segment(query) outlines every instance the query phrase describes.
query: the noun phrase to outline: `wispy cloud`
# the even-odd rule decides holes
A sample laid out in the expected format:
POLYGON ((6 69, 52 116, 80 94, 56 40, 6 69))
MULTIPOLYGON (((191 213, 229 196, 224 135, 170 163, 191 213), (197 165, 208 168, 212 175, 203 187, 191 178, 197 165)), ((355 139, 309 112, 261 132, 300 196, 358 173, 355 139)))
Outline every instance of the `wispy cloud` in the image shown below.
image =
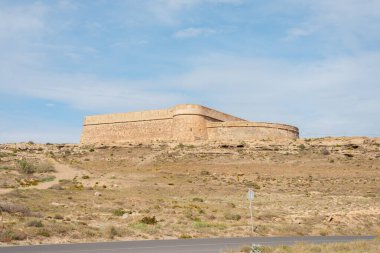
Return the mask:
POLYGON ((95 76, 83 75, 73 75, 53 74, 26 71, 21 73, 18 77, 13 77, 3 78, 2 83, 7 85, 0 86, 2 92, 27 96, 55 101, 60 101, 80 109, 85 110, 111 111, 121 107, 127 110, 141 109, 147 106, 153 108, 159 105, 169 105, 180 101, 184 98, 175 92, 169 92, 151 91, 151 87, 155 85, 154 82, 127 80, 103 80, 95 76))
MULTIPOLYGON (((346 49, 355 51, 360 50, 368 41, 380 40, 380 35, 377 31, 380 24, 380 2, 375 0, 364 1, 350 0, 343 0, 331 1, 325 0, 305 2, 300 2, 297 0, 288 0, 283 3, 282 6, 289 5, 287 6, 299 5, 301 9, 309 15, 303 15, 300 24, 288 29, 285 40, 291 40, 307 36, 312 36, 316 39, 329 42, 331 47, 337 47, 341 49, 346 49)), ((281 12, 279 8, 275 10, 281 12)))
POLYGON ((204 5, 233 4, 234 5, 243 3, 246 0, 154 0, 148 2, 147 7, 149 11, 153 13, 158 20, 167 24, 172 25, 177 25, 183 17, 181 13, 188 11, 194 8, 199 6, 204 5))
POLYGON ((77 1, 75 2, 71 0, 58 0, 58 4, 57 4, 60 9, 67 10, 76 10, 78 8, 77 1))
POLYGON ((358 56, 323 60, 310 63, 290 63, 285 61, 245 58, 233 56, 213 56, 208 55, 198 59, 194 63, 195 69, 173 81, 198 94, 208 93, 208 97, 198 98, 200 103, 210 103, 222 109, 252 120, 267 121, 280 121, 291 123, 300 127, 303 135, 314 136, 349 134, 353 135, 358 134, 365 129, 372 134, 379 134, 375 125, 380 123, 376 116, 379 112, 377 99, 377 94, 380 94, 380 88, 376 80, 380 79, 380 75, 374 66, 380 63, 380 53, 376 54, 366 54, 358 56), (249 108, 249 110, 241 110, 241 108, 249 108), (364 120, 371 117, 372 121, 364 120))
POLYGON ((45 15, 48 9, 45 5, 37 3, 35 4, 9 7, 0 5, 0 41, 8 38, 8 39, 12 38, 15 39, 22 37, 29 36, 46 28, 44 21, 45 15))
POLYGON ((380 123, 376 116, 378 112, 378 98, 376 94, 380 94, 380 88, 376 80, 380 80, 380 73, 374 68, 380 61, 380 54, 366 54, 358 56, 324 60, 306 64, 300 64, 274 60, 245 58, 231 55, 207 55, 191 60, 192 69, 180 75, 160 77, 154 80, 135 81, 126 79, 116 80, 106 80, 93 76, 54 75, 43 73, 21 73, 20 77, 8 79, 8 89, 2 87, 3 91, 56 101, 60 101, 84 110, 111 111, 130 110, 149 108, 160 108, 178 103, 189 102, 205 104, 255 121, 277 121, 291 123, 300 127, 303 134, 310 135, 339 135, 340 131, 350 126, 349 134, 359 133, 365 128, 374 133, 378 130, 374 127, 380 123), (372 122, 363 123, 367 117, 372 118, 372 122), (152 87, 161 87, 153 91, 152 87), (242 111, 241 108, 250 108, 242 111))
POLYGON ((316 31, 316 28, 306 28, 296 27, 298 28, 293 28, 287 31, 287 34, 285 38, 286 41, 290 41, 301 37, 308 36, 312 34, 316 31))
MULTIPOLYGON (((380 25, 380 1, 329 0, 311 1, 288 0, 271 2, 227 0, 159 0, 155 1, 126 1, 103 5, 101 1, 90 7, 101 5, 100 13, 104 16, 104 22, 87 14, 76 1, 62 1, 51 4, 46 2, 26 2, 11 4, 0 3, 0 95, 12 95, 44 101, 43 107, 53 110, 60 106, 49 106, 62 103, 80 118, 87 112, 114 112, 162 108, 179 103, 201 103, 255 121, 280 121, 300 126, 303 136, 378 134, 379 116, 380 73, 377 68, 380 63, 380 34, 377 30, 380 25), (218 34, 212 44, 206 40, 189 40, 209 36, 218 34), (220 27, 233 27, 232 32, 226 35, 220 27), (211 20, 208 10, 221 8, 214 12, 211 20), (61 27, 64 21, 71 25, 61 27)), ((0 141, 54 138, 57 129, 63 133, 61 140, 76 140, 80 131, 80 123, 66 131, 57 123, 49 130, 45 121, 39 129, 16 128, 20 119, 9 119, 7 123, 1 122, 0 141), (76 138, 69 138, 71 131, 76 138)), ((0 102, 0 112, 13 111, 5 105, 0 102)))
POLYGON ((189 28, 183 29, 176 32, 173 36, 176 38, 184 39, 185 38, 192 38, 202 36, 206 36, 211 35, 216 33, 218 32, 214 29, 208 28, 195 28, 191 27, 189 28))
POLYGON ((137 40, 138 39, 130 40, 118 41, 111 44, 110 43, 110 47, 115 48, 126 49, 130 49, 137 46, 143 46, 148 44, 149 42, 149 41, 145 39, 141 39, 137 40))

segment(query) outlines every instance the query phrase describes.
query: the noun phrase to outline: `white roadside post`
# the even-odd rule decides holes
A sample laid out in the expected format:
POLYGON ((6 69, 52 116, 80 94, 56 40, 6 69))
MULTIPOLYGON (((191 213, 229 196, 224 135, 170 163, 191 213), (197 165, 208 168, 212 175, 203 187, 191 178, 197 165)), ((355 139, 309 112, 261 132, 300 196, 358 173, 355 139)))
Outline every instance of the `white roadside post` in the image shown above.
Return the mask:
POLYGON ((247 197, 250 203, 250 207, 251 221, 251 232, 253 236, 253 215, 252 202, 254 198, 254 192, 252 188, 249 188, 248 190, 247 197))

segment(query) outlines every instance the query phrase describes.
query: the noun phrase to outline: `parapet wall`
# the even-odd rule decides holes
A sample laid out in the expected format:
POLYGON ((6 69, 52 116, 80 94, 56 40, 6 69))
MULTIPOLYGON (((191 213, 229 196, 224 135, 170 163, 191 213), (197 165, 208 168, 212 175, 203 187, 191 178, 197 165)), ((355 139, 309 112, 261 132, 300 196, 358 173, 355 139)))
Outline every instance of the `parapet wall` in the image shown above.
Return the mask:
POLYGON ((207 140, 207 133, 206 122, 215 122, 234 121, 238 120, 242 121, 244 120, 203 106, 190 104, 183 104, 167 109, 125 113, 110 114, 89 116, 85 116, 81 142, 82 144, 119 142, 152 141, 184 141, 207 140))
POLYGON ((287 125, 266 123, 255 123, 202 106, 190 104, 182 104, 171 108, 162 110, 153 110, 138 112, 123 113, 88 116, 85 117, 81 140, 81 144, 104 143, 133 142, 168 141, 185 141, 208 140, 246 139, 271 137, 280 138, 298 138, 298 129, 287 125))
POLYGON ((270 139, 287 138, 299 138, 299 131, 297 127, 281 124, 272 123, 254 122, 244 122, 237 121, 233 122, 223 122, 209 123, 207 124, 208 138, 209 140, 220 141, 224 141, 237 140, 242 141, 246 140, 259 139, 272 138, 270 139))

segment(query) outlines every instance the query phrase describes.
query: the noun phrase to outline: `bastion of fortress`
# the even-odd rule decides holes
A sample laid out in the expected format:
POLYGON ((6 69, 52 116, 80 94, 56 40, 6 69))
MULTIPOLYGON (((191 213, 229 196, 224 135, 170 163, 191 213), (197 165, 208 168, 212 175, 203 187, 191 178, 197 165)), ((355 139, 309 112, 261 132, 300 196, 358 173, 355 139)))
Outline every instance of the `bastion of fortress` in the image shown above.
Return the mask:
POLYGON ((299 138, 299 131, 297 127, 283 124, 255 122, 250 122, 243 119, 214 110, 203 106, 191 104, 181 104, 168 109, 98 115, 85 117, 80 143, 83 144, 108 143, 139 142, 168 141, 189 142, 201 140, 208 141, 245 141, 261 139, 295 138, 299 138))

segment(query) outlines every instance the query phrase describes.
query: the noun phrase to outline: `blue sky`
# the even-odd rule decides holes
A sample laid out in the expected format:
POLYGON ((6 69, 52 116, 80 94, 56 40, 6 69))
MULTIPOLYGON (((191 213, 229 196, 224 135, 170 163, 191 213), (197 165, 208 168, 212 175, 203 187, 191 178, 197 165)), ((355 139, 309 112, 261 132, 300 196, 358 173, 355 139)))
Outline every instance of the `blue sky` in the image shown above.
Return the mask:
POLYGON ((316 1, 288 0, 261 1, 257 0, 104 0, 62 1, 1 0, 0 8, 0 142, 34 141, 39 142, 78 142, 84 115, 164 108, 181 103, 202 104, 253 121, 281 122, 299 126, 302 137, 338 136, 380 136, 380 0, 320 0, 316 1))

